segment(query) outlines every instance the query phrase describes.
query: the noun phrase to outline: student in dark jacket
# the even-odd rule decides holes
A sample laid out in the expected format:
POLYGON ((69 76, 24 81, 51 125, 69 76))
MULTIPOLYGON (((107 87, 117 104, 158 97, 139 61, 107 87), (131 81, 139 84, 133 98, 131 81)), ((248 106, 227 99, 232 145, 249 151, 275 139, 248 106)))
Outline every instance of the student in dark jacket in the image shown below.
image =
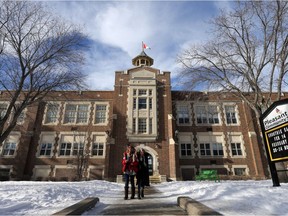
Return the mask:
POLYGON ((134 182, 135 176, 138 170, 138 161, 136 152, 134 147, 130 145, 127 145, 127 149, 126 150, 123 154, 122 163, 122 169, 125 179, 125 194, 124 199, 127 200, 128 198, 129 181, 131 184, 131 199, 134 199, 135 195, 135 184, 134 182))
POLYGON ((140 149, 137 153, 138 163, 138 171, 136 175, 138 188, 138 199, 140 199, 144 197, 144 190, 145 186, 150 186, 149 179, 148 159, 148 158, 149 157, 145 156, 145 152, 144 149, 140 149))

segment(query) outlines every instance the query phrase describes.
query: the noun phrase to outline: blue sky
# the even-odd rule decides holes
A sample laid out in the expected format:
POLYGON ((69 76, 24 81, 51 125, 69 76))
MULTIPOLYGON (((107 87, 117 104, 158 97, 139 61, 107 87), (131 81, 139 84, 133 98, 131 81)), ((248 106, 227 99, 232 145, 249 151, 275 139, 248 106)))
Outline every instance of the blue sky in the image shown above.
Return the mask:
MULTIPOLYGON (((115 71, 124 70, 134 67, 131 62, 134 57, 140 54, 142 41, 152 48, 144 51, 155 60, 153 67, 165 71, 170 71, 173 79, 179 69, 176 60, 177 55, 191 44, 201 43, 208 39, 209 25, 210 20, 220 12, 220 9, 229 9, 231 2, 227 1, 60 1, 52 1, 48 3, 54 9, 55 13, 61 15, 64 19, 83 26, 91 41, 91 49, 87 55, 85 70, 88 76, 87 83, 90 90, 113 90, 114 86, 114 79, 115 71)), ((172 88, 177 88, 177 81, 172 81, 172 88)))

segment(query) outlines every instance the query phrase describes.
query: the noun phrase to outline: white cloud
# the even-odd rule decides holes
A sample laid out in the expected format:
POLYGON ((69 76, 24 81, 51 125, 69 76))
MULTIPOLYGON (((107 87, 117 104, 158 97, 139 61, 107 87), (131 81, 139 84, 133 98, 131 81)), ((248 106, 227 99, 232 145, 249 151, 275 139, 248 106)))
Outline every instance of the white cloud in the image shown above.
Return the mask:
POLYGON ((86 31, 91 39, 97 44, 102 45, 93 47, 89 55, 86 68, 89 75, 89 81, 91 88, 100 90, 105 89, 113 89, 115 70, 124 70, 132 67, 131 60, 141 52, 141 42, 143 41, 149 45, 152 49, 145 52, 154 59, 154 67, 158 68, 162 71, 171 71, 173 76, 173 72, 177 67, 175 60, 178 53, 189 44, 203 41, 207 36, 208 20, 217 13, 217 9, 224 6, 211 2, 203 2, 191 1, 177 2, 129 1, 119 2, 113 1, 103 2, 93 1, 85 2, 52 2, 55 9, 67 19, 79 24, 84 25, 86 31), (97 82, 102 83, 94 87, 97 82))

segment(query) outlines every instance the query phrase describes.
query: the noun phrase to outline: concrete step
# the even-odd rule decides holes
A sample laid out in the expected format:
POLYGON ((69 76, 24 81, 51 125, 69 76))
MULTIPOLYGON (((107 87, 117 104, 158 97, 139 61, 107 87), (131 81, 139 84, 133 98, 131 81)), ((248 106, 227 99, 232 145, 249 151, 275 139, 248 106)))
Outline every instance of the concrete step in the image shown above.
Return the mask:
POLYGON ((156 183, 161 183, 161 176, 149 176, 149 180, 151 184, 156 183))

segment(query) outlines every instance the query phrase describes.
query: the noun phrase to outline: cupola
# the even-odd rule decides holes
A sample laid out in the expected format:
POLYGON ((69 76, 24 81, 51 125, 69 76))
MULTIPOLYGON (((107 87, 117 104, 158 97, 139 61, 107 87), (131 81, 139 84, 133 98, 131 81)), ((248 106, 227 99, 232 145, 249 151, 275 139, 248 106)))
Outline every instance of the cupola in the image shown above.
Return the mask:
POLYGON ((145 53, 143 49, 142 51, 139 55, 132 59, 132 64, 135 66, 152 66, 154 61, 154 60, 145 53))

